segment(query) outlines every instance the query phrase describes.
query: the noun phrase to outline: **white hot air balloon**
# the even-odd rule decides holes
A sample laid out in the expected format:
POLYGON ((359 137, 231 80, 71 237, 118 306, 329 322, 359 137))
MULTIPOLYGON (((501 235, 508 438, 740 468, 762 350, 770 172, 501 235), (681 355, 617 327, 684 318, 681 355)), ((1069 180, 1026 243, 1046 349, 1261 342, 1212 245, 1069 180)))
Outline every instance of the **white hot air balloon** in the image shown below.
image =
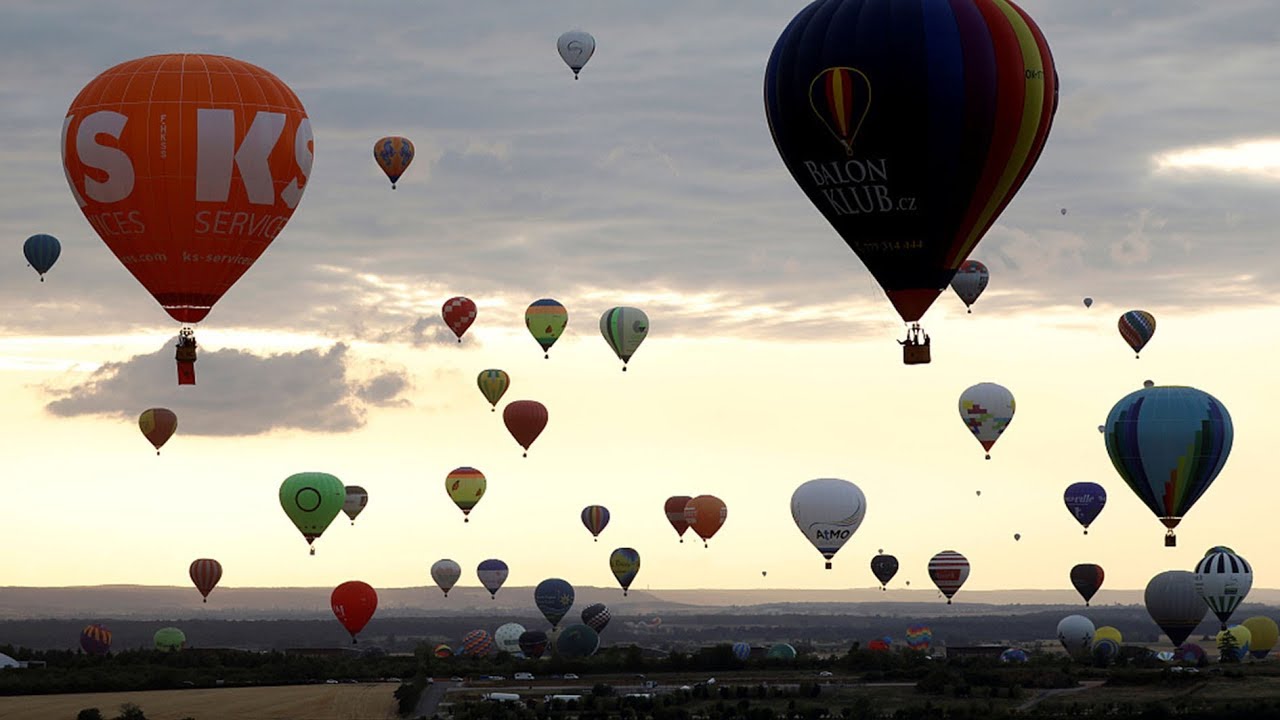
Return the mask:
POLYGON ((368 500, 368 494, 366 490, 360 486, 353 486, 345 486, 346 495, 343 507, 343 511, 349 518, 353 526, 356 518, 363 510, 367 504, 368 500))
POLYGON ((1064 618, 1058 623, 1057 630, 1058 639, 1070 655, 1077 657, 1084 657, 1091 649, 1095 631, 1095 627, 1092 621, 1081 615, 1071 615, 1064 618))
MULTIPOLYGON (((988 285, 989 279, 989 272, 987 267, 981 262, 974 260, 966 260, 960 267, 951 282, 951 287, 968 308, 976 301, 988 285)), ((971 313, 971 308, 967 311, 971 313)))
POLYGON ((462 571, 460 565, 451 559, 442 559, 435 562, 430 569, 431 576, 447 597, 449 591, 456 583, 460 579, 462 571))
POLYGON ((592 56, 595 49, 595 39, 591 34, 576 30, 563 33, 557 41, 557 48, 561 57, 573 72, 576 80, 579 73, 592 56))
POLYGON ((510 622, 498 627, 493 636, 494 642, 499 650, 512 654, 520 652, 519 641, 519 637, 526 631, 525 627, 518 623, 510 622))
POLYGON ((994 383, 984 382, 969 387, 959 397, 959 412, 962 420, 987 452, 986 459, 990 459, 990 450, 1010 423, 1015 411, 1015 401, 1010 391, 1002 386, 994 383))
POLYGON ((1193 582, 1196 593, 1221 622, 1221 630, 1227 630, 1227 623, 1236 608, 1246 597, 1252 586, 1252 571, 1248 562, 1228 548, 1219 546, 1210 549, 1195 567, 1193 582))
POLYGON ((614 307, 602 314, 600 321, 601 334, 620 360, 624 363, 623 370, 626 371, 626 365, 645 338, 649 329, 649 321, 647 316, 642 310, 632 307, 614 307))
POLYGON ((832 558, 860 526, 866 512, 866 499, 862 491, 854 484, 846 480, 833 478, 820 478, 803 483, 793 493, 791 500, 791 513, 798 528, 827 561, 825 566, 828 570, 832 568, 832 558))

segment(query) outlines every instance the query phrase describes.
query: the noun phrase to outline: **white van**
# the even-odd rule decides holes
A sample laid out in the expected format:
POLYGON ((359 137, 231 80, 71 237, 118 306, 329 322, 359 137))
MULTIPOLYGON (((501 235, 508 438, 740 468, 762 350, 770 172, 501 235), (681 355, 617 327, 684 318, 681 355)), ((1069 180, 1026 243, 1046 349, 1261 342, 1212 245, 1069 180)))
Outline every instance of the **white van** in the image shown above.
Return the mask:
POLYGON ((524 672, 516 672, 513 677, 516 680, 522 680, 531 681, 535 679, 534 675, 532 673, 524 672))

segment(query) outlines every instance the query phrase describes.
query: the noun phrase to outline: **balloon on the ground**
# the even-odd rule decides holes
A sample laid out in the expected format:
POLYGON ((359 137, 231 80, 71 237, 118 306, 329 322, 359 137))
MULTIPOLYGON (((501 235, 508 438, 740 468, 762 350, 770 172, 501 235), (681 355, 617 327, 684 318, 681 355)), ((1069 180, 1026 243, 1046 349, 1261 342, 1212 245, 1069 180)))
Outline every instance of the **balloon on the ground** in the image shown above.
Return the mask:
POLYGON ((544 631, 530 630, 521 634, 518 643, 521 652, 527 657, 535 660, 541 658, 546 649, 548 641, 547 635, 544 631))
POLYGON ((928 651, 931 645, 932 635, 930 626, 919 624, 909 625, 906 631, 906 642, 908 647, 913 650, 924 651, 928 651))
POLYGON ((1234 625, 1228 628, 1220 630, 1216 637, 1216 646, 1219 650, 1220 660, 1239 662, 1251 652, 1251 631, 1243 625, 1234 625))
POLYGON ((1119 629, 1112 626, 1100 626, 1094 632, 1094 642, 1104 639, 1109 639, 1118 644, 1123 644, 1123 636, 1119 629))
POLYGON ((462 571, 460 565, 456 562, 450 559, 442 559, 434 562, 430 569, 430 574, 433 580, 443 592, 446 598, 450 589, 452 589, 461 576, 462 571))
POLYGON ((476 629, 465 634, 462 639, 462 654, 471 657, 483 657, 489 655, 492 651, 494 646, 493 639, 488 632, 482 629, 476 629))
POLYGON ((745 661, 750 657, 751 651, 751 647, 749 643, 739 641, 734 643, 731 649, 733 654, 737 659, 745 661))
POLYGON ((1002 652, 999 659, 1003 663, 1026 663, 1029 659, 1028 654, 1024 650, 1017 648, 1009 648, 1002 652))
POLYGON ((101 624, 90 624, 83 629, 79 638, 80 645, 84 652, 93 655, 106 655, 110 650, 112 635, 111 631, 101 624))
POLYGON ((498 627, 493 634, 493 640, 498 650, 513 654, 520 651, 519 642, 520 636, 527 631, 520 623, 509 622, 498 627))
POLYGON ((344 484, 335 476, 321 472, 305 472, 292 475, 284 480, 279 491, 280 505, 311 547, 310 555, 316 554, 313 543, 335 519, 345 503, 346 491, 344 484))
POLYGON ((1144 602, 1148 613, 1153 620, 1168 637, 1173 645, 1181 645, 1203 620, 1208 608, 1195 589, 1194 574, 1188 571, 1170 570, 1155 575, 1148 583, 1144 592, 1144 602))
POLYGON ((1252 569, 1246 560, 1228 548, 1216 546, 1205 553, 1195 566, 1193 582, 1196 592, 1220 621, 1222 630, 1226 630, 1228 621, 1235 610, 1246 598, 1252 586, 1252 569))
POLYGON ((968 387, 960 396, 958 406, 961 419, 986 452, 986 459, 990 459, 990 450, 1009 425, 1015 412, 1015 401, 1010 391, 1002 386, 994 383, 984 382, 968 387))
POLYGON ((377 608, 378 600, 376 591, 369 585, 361 581, 347 581, 337 586, 331 593, 331 608, 335 616, 351 636, 353 645, 357 642, 356 637, 371 619, 377 608))
POLYGON ((777 643, 769 647, 766 657, 770 659, 787 660, 792 660, 796 658, 797 652, 792 645, 785 643, 777 643))
POLYGON ((156 631, 153 636, 153 644, 155 649, 165 652, 171 652, 179 650, 185 646, 186 642, 186 638, 185 634, 181 629, 174 627, 165 627, 156 631))
POLYGON ((24 255, 28 263, 40 276, 40 281, 44 282, 44 275, 49 271, 59 258, 61 250, 60 241, 54 236, 42 233, 33 235, 27 238, 23 246, 24 255))
POLYGON ((451 647, 446 644, 439 644, 434 647, 433 654, 437 658, 443 659, 452 657, 454 653, 451 647))
POLYGON ((189 566, 189 575, 193 583, 203 597, 202 602, 207 602, 207 597, 216 586, 222 577, 223 571, 221 564, 215 559, 200 558, 193 561, 189 566))
POLYGON ((1253 616, 1243 621, 1241 625, 1248 629, 1250 633, 1250 654, 1256 659, 1265 659, 1274 646, 1280 636, 1280 628, 1274 620, 1265 616, 1253 616))
POLYGON ((600 641, 599 634, 593 629, 587 625, 579 623, 569 625, 562 630, 556 640, 556 652, 560 657, 568 659, 575 659, 588 657, 594 654, 599 647, 600 641))
POLYGON ((1195 388, 1178 386, 1156 386, 1132 392, 1116 403, 1108 414, 1104 436, 1107 450, 1116 471, 1129 487, 1166 527, 1166 546, 1175 546, 1174 529, 1221 472, 1230 454, 1234 433, 1231 417, 1224 405, 1211 395, 1195 388))
POLYGON ((826 560, 825 567, 830 570, 834 556, 857 530, 863 521, 867 505, 866 497, 858 486, 846 480, 834 478, 819 478, 802 483, 793 493, 791 499, 791 515, 798 529, 826 560))
POLYGON ((415 149, 413 144, 409 139, 399 136, 388 136, 380 138, 374 145, 373 154, 375 161, 387 177, 394 190, 399 179, 408 168, 415 156, 415 149))
POLYGON ((1081 615, 1070 615, 1059 621, 1057 628, 1057 637, 1070 656, 1082 657, 1091 650, 1094 638, 1095 628, 1092 621, 1081 615))

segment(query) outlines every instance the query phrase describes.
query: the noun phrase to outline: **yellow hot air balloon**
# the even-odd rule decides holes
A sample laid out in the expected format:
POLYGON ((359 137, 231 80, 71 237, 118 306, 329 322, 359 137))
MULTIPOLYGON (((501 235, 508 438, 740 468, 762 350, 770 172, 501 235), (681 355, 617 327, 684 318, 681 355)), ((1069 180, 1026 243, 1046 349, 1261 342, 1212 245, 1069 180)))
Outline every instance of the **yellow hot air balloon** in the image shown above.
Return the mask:
POLYGON ((486 477, 478 470, 471 467, 459 467, 449 473, 445 481, 446 490, 453 501, 464 514, 464 522, 469 522, 469 513, 483 496, 487 486, 486 477))
POLYGON ((496 411, 496 404, 506 392, 510 384, 510 377, 505 371, 498 369, 487 369, 480 372, 477 378, 477 385, 484 396, 492 405, 491 411, 496 411))
POLYGON ((1118 645, 1122 645, 1122 634, 1118 629, 1112 626, 1103 626, 1096 629, 1094 633, 1093 640, 1095 644, 1099 641, 1105 639, 1111 639, 1118 645))
POLYGON ((1253 616, 1240 623, 1250 631, 1250 652, 1256 659, 1265 659, 1268 654, 1280 637, 1280 628, 1274 620, 1265 616, 1253 616))

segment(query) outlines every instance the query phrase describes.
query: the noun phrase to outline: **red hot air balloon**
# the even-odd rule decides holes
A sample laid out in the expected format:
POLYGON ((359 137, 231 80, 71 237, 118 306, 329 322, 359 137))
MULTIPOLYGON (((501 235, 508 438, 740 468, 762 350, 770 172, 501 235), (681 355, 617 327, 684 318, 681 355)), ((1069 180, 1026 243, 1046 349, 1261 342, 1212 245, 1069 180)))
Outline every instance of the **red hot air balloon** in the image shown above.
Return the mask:
POLYGON ((504 423, 513 437, 525 450, 525 457, 530 446, 539 436, 547 424, 548 418, 548 413, 544 405, 536 401, 520 400, 509 403, 504 409, 504 423))
MULTIPOLYGON (((199 323, 229 288, 253 265, 284 227, 300 201, 313 165, 312 127, 301 102, 285 83, 262 68, 226 56, 169 53, 132 60, 108 69, 83 88, 66 113, 62 136, 64 170, 74 198, 88 221, 119 260, 174 319, 183 324, 199 323)), ((177 353, 179 384, 194 384, 195 340, 191 328, 182 329, 177 353)))
POLYGON ((704 540, 704 547, 708 546, 707 542, 723 525, 727 517, 727 507, 723 501, 713 495, 700 495, 689 500, 684 509, 684 517, 687 524, 698 536, 704 540))
POLYGON ((667 499, 664 504, 664 511, 668 521, 675 530, 680 538, 680 542, 683 543, 683 535, 689 527, 689 523, 685 519, 684 509, 692 498, 689 496, 672 496, 667 499))
POLYGON ((207 602, 207 597, 220 580, 223 571, 219 561, 212 559, 197 559, 190 564, 189 569, 190 578, 203 597, 203 602, 207 602))
POLYGON ((352 643, 357 644, 356 636, 366 625, 376 610, 378 601, 376 591, 369 585, 361 581, 347 581, 336 587, 331 594, 331 607, 335 616, 352 637, 352 643))
POLYGON ((928 574, 938 588, 947 599, 947 604, 952 604, 951 599, 967 579, 970 569, 970 565, 967 559, 958 552, 949 550, 938 553, 931 559, 928 565, 928 574))
POLYGON ((165 408, 151 408, 144 411, 139 418, 139 427, 142 433, 156 450, 156 454, 160 455, 160 448, 169 440, 176 430, 177 426, 177 415, 170 410, 165 408))
POLYGON ((468 298, 459 296, 451 298, 445 302, 442 308, 442 315, 445 322, 457 338, 460 344, 462 341, 462 336, 473 323, 477 315, 477 308, 474 302, 468 298))
MULTIPOLYGON (((798 185, 865 265, 906 323, 918 322, 1026 180, 1042 151, 1058 104, 1057 75, 1047 41, 1031 18, 1010 0, 941 0, 937 2, 900 2, 896 0, 816 0, 800 10, 778 38, 765 69, 764 98, 766 117, 779 154, 798 185)), ((928 362, 918 345, 904 348, 905 363, 928 362)), ((918 324, 907 340, 916 339, 918 324)))

